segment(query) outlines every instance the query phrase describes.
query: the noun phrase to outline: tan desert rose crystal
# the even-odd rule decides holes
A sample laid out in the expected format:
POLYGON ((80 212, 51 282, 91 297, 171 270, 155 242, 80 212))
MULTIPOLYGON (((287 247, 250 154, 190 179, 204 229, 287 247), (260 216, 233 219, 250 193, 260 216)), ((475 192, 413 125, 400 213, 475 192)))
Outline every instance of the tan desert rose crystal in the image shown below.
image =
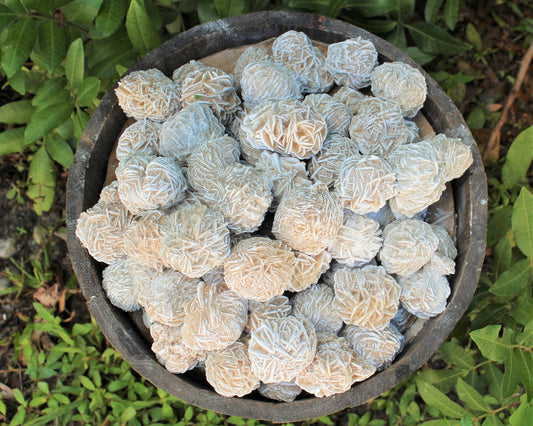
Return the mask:
POLYGON ((312 42, 305 33, 292 30, 281 35, 275 39, 272 46, 273 58, 275 61, 283 63, 288 66, 291 70, 297 74, 303 86, 304 93, 311 93, 324 92, 330 89, 333 84, 333 78, 325 68, 325 56, 320 50, 312 45, 312 42))
POLYGON ((255 168, 264 176, 271 180, 273 184, 273 192, 274 199, 278 200, 284 195, 291 191, 297 185, 307 180, 307 173, 306 166, 304 162, 293 157, 281 155, 275 152, 263 150, 260 156, 255 163, 255 168))
POLYGON ((435 148, 437 157, 443 164, 443 170, 444 180, 447 182, 457 178, 463 175, 473 162, 473 157, 471 149, 468 145, 464 144, 460 138, 450 138, 441 133, 435 136, 425 139, 424 141, 429 143, 435 148))
POLYGON ((454 260, 446 256, 438 251, 436 251, 433 255, 429 261, 425 266, 431 269, 437 273, 441 275, 451 275, 455 273, 455 264, 454 260))
POLYGON ((118 180, 114 180, 109 184, 102 189, 99 198, 98 203, 102 204, 121 204, 120 195, 119 197, 118 188, 119 184, 118 180))
POLYGON ((253 167, 239 163, 234 163, 224 169, 212 179, 209 187, 198 193, 200 200, 211 208, 223 214, 228 224, 229 229, 236 233, 255 232, 263 221, 265 215, 272 201, 272 182, 266 177, 261 174, 253 167))
POLYGON ((160 323, 172 326, 182 326, 185 316, 184 305, 195 297, 197 287, 201 281, 197 279, 191 279, 176 271, 169 270, 154 273, 151 280, 144 280, 139 289, 139 303, 144 309, 151 323, 160 323))
POLYGON ((328 134, 336 133, 347 137, 352 116, 348 107, 344 104, 336 100, 331 96, 327 94, 310 94, 303 99, 303 103, 310 106, 323 115, 328 127, 328 134))
POLYGON ((290 382, 313 360, 316 349, 316 333, 311 323, 304 319, 291 316, 282 318, 264 320, 251 334, 249 345, 249 355, 254 374, 264 383, 290 382))
POLYGON ((221 264, 230 252, 230 238, 227 223, 221 214, 200 204, 192 204, 181 207, 169 215, 163 227, 162 257, 166 265, 192 278, 198 278, 213 268, 221 264))
POLYGON ((217 393, 226 397, 241 397, 251 392, 260 386, 260 381, 256 378, 252 372, 246 344, 242 342, 238 341, 223 349, 215 351, 208 352, 205 362, 205 372, 207 381, 211 384, 217 393))
POLYGON ((437 237, 439 242, 438 244, 437 251, 447 257, 453 260, 456 258, 458 253, 453 240, 446 229, 440 225, 432 224, 431 225, 432 230, 437 237))
POLYGON ((181 88, 183 82, 186 78, 195 76, 201 74, 213 67, 210 67, 199 61, 192 60, 187 63, 181 66, 173 71, 172 80, 181 88))
POLYGON ((444 311, 446 307, 447 299, 451 292, 449 284, 446 278, 430 267, 425 267, 408 277, 400 277, 399 282, 402 290, 400 299, 405 309, 417 317, 426 319, 437 315, 444 311))
POLYGON ((193 104, 183 109, 171 117, 163 123, 160 133, 160 140, 159 151, 161 155, 176 159, 181 165, 185 164, 188 157, 195 147, 208 140, 223 136, 225 132, 225 128, 215 116, 212 111, 208 106, 197 103, 193 104))
POLYGON ((223 121, 231 114, 236 111, 241 102, 235 90, 235 84, 233 76, 217 68, 210 67, 205 70, 193 73, 189 73, 183 80, 181 84, 181 101, 183 106, 186 107, 194 103, 202 104, 210 107, 213 111, 215 115, 223 121))
POLYGON ((345 339, 331 333, 317 332, 317 348, 315 356, 313 360, 296 378, 295 383, 304 390, 318 397, 325 397, 345 392, 350 389, 353 383, 364 380, 374 374, 376 370, 369 362, 365 360, 349 347, 345 339))
POLYGON ((302 389, 297 385, 293 382, 281 382, 277 383, 261 383, 257 391, 263 396, 267 398, 279 401, 286 402, 291 402, 295 400, 297 396, 301 393, 302 389))
POLYGON ((289 291, 296 292, 302 291, 319 281, 320 276, 328 270, 331 260, 331 256, 325 249, 316 255, 310 255, 297 251, 294 252, 295 258, 295 266, 292 280, 288 288, 289 291))
POLYGON ((363 100, 367 97, 357 90, 346 86, 342 86, 334 93, 333 98, 337 100, 347 106, 352 116, 353 115, 357 114, 362 100, 363 100))
POLYGON ((320 151, 312 157, 309 166, 310 177, 314 182, 319 181, 325 184, 329 187, 333 185, 338 176, 341 164, 346 158, 359 155, 359 151, 357 147, 351 139, 337 134, 329 134, 326 138, 320 151))
POLYGON ((252 300, 249 300, 249 310, 248 321, 245 330, 249 333, 257 328, 262 321, 269 319, 274 319, 286 317, 290 314, 292 307, 287 296, 279 295, 265 302, 261 302, 252 300))
POLYGON ((381 330, 375 331, 366 330, 356 326, 347 325, 342 332, 342 335, 346 340, 350 347, 379 370, 382 370, 390 365, 397 355, 403 348, 405 341, 404 336, 397 330, 395 326, 390 325, 381 330))
POLYGON ((118 103, 128 117, 132 117, 138 120, 148 119, 157 122, 163 121, 179 110, 180 106, 179 97, 179 90, 173 81, 167 77, 158 69, 149 69, 132 72, 124 76, 118 83, 115 93, 118 99, 118 103))
POLYGON ((325 66, 333 77, 336 84, 342 86, 347 86, 354 89, 359 89, 369 85, 372 71, 377 64, 378 53, 373 43, 360 37, 359 37, 328 45, 327 56, 325 66))
POLYGON ((102 286, 110 302, 114 305, 123 310, 128 312, 135 311, 141 308, 138 297, 140 288, 143 282, 151 280, 156 272, 151 269, 143 266, 128 258, 125 258, 109 265, 103 271, 102 286))
POLYGON ((250 63, 244 68, 240 82, 243 101, 253 107, 258 105, 267 101, 294 100, 302 99, 302 87, 297 75, 284 64, 268 61, 250 63))
POLYGON ((380 330, 386 327, 397 312, 400 296, 400 285, 387 273, 383 267, 369 265, 359 269, 347 268, 338 269, 335 273, 334 278, 335 297, 334 304, 346 324, 354 325, 371 330, 380 330))
POLYGON ((209 140, 196 147, 191 153, 188 159, 187 179, 191 187, 200 191, 210 185, 210 180, 222 170, 226 167, 237 162, 240 156, 239 143, 227 134, 218 138, 209 140))
POLYGON ((142 120, 134 123, 127 127, 120 136, 118 142, 116 150, 116 156, 119 161, 121 161, 133 154, 144 154, 157 156, 158 154, 160 124, 147 120, 142 120))
POLYGON ((387 200, 394 196, 397 192, 395 176, 389 164, 381 158, 375 155, 357 155, 346 158, 341 164, 339 174, 335 184, 336 191, 344 207, 358 214, 364 214, 378 211, 385 205, 387 200))
POLYGON ((184 305, 185 315, 182 331, 184 344, 192 349, 209 351, 222 349, 237 341, 245 327, 247 320, 248 302, 222 285, 216 284, 210 285, 200 282, 197 288, 197 294, 192 300, 184 305))
POLYGON ((224 262, 224 277, 226 285, 234 292, 245 298, 265 302, 275 297, 283 294, 292 278, 295 259, 293 253, 288 249, 278 247, 273 240, 263 237, 252 237, 241 241, 233 248, 231 253, 224 262))
POLYGON ((396 217, 412 217, 440 199, 445 187, 442 163, 437 156, 434 147, 427 141, 404 145, 398 148, 388 156, 387 160, 396 176, 398 192, 390 201, 390 206, 396 217))
POLYGON ((382 264, 389 274, 396 274, 402 277, 408 277, 417 271, 429 261, 437 249, 439 240, 433 231, 430 225, 418 219, 401 219, 393 222, 386 226, 383 232, 383 245, 379 255, 382 264))
POLYGON ((122 203, 108 203, 100 202, 86 211, 81 213, 78 219, 76 229, 76 235, 82 244, 89 252, 94 259, 100 262, 111 264, 126 257, 124 250, 124 234, 127 228, 133 220, 133 215, 122 203))
POLYGON ((302 187, 296 188, 283 197, 275 214, 272 231, 276 238, 286 243, 292 248, 303 252, 309 255, 316 255, 328 247, 335 238, 342 224, 343 214, 340 200, 335 193, 330 193, 325 185, 318 183, 310 187, 302 187))
POLYGON ((131 156, 120 162, 115 172, 119 184, 118 189, 120 198, 123 204, 134 214, 140 214, 146 211, 169 208, 179 203, 184 197, 187 186, 186 180, 178 165, 172 158, 164 157, 156 157, 137 154, 131 156))
POLYGON ((343 320, 333 304, 333 300, 335 295, 334 290, 326 284, 322 283, 312 285, 308 288, 294 295, 291 299, 293 309, 292 314, 297 317, 303 317, 310 321, 314 326, 317 332, 325 332, 337 334, 343 325, 343 320))
POLYGON ((162 212, 156 210, 136 217, 126 229, 124 239, 124 252, 132 259, 142 265, 158 270, 163 270, 165 265, 161 256, 161 247, 163 238, 162 233, 162 224, 166 219, 166 215, 162 212))
POLYGON ((170 326, 158 323, 153 323, 150 328, 150 332, 153 340, 152 349, 160 363, 169 371, 176 374, 185 372, 195 367, 200 359, 203 359, 205 355, 202 352, 191 349, 184 345, 182 339, 181 327, 175 326, 170 326))
POLYGON ((272 62, 272 58, 265 49, 257 46, 251 46, 244 50, 235 63, 233 74, 238 88, 241 86, 240 81, 241 81, 243 72, 247 65, 258 62, 272 62))
POLYGON ((415 68, 403 62, 386 62, 376 67, 372 73, 371 78, 371 89, 373 94, 379 98, 399 103, 403 116, 413 118, 422 107, 425 101, 427 93, 427 87, 425 79, 421 72, 415 68))
POLYGON ((333 243, 328 247, 328 251, 336 261, 349 267, 360 266, 369 262, 376 256, 380 249, 382 244, 381 231, 379 223, 373 219, 345 210, 343 223, 333 243))
POLYGON ((400 146, 405 144, 412 139, 411 132, 406 125, 398 104, 372 97, 367 97, 360 102, 358 112, 352 119, 349 129, 349 133, 351 138, 358 147, 360 152, 364 154, 375 154, 381 156, 385 156, 394 151, 400 146))
POLYGON ((243 120, 240 130, 240 139, 245 138, 251 146, 260 149, 267 149, 282 154, 291 155, 301 159, 306 159, 320 151, 327 134, 327 125, 322 115, 301 102, 294 100, 264 102, 254 108, 243 120))

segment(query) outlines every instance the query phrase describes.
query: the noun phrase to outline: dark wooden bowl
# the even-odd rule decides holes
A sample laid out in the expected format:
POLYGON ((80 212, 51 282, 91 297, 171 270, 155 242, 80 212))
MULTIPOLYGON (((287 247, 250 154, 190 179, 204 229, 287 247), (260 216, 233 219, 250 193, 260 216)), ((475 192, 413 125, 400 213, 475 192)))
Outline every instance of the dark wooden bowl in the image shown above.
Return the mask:
POLYGON ((471 147, 475 161, 466 174, 452 183, 456 214, 456 231, 458 254, 455 274, 450 280, 452 291, 446 310, 441 314, 425 322, 416 336, 409 341, 404 350, 389 368, 354 386, 347 392, 324 398, 316 398, 308 395, 287 404, 264 399, 255 392, 244 398, 229 398, 218 395, 204 380, 193 373, 174 375, 159 364, 150 348, 150 342, 146 340, 129 315, 110 304, 101 286, 101 273, 104 266, 92 259, 75 235, 76 223, 80 213, 96 203, 105 180, 109 157, 126 120, 114 94, 114 86, 103 98, 82 135, 68 179, 67 205, 68 246, 73 266, 89 308, 107 338, 137 372, 162 389, 188 403, 224 414, 280 422, 292 422, 326 415, 365 403, 392 388, 414 371, 422 366, 439 347, 460 319, 470 302, 477 284, 485 252, 487 205, 486 177, 475 142, 463 118, 452 102, 435 82, 405 54, 380 38, 350 24, 322 16, 289 12, 262 12, 215 21, 198 26, 179 35, 149 53, 130 69, 130 71, 156 67, 169 76, 174 69, 191 60, 202 58, 222 50, 259 42, 279 35, 291 29, 304 32, 313 40, 332 43, 359 36, 372 41, 379 52, 379 61, 402 61, 420 69, 427 81, 428 95, 422 112, 436 132, 460 138, 471 147))

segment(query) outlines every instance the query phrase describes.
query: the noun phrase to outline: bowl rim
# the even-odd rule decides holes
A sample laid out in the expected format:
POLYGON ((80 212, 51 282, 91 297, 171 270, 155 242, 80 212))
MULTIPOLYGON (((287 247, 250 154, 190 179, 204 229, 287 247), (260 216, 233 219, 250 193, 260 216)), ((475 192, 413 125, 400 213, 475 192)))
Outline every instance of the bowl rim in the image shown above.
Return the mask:
POLYGON ((74 270, 90 311, 107 339, 138 373, 160 388, 187 403, 223 414, 276 422, 293 422, 327 415, 368 402, 396 385, 428 360, 452 330, 467 308, 477 285, 485 253, 487 213, 487 182, 480 155, 475 142, 463 118, 451 100, 428 74, 403 52, 384 40, 349 23, 319 15, 294 12, 269 11, 246 14, 205 23, 179 34, 147 54, 126 72, 156 67, 170 76, 177 60, 181 64, 219 52, 221 42, 228 48, 257 43, 292 29, 304 32, 312 39, 329 43, 353 37, 362 37, 373 42, 379 54, 380 62, 391 60, 405 62, 422 72, 428 85, 428 95, 422 111, 437 133, 444 133, 450 137, 459 137, 471 147, 474 159, 473 165, 462 177, 452 183, 456 209, 465 212, 456 217, 458 252, 456 274, 450 280, 452 290, 446 310, 441 314, 426 321, 417 335, 389 367, 366 380, 355 384, 346 392, 323 398, 310 397, 286 403, 268 400, 223 397, 205 385, 194 383, 184 375, 175 375, 167 371, 156 359, 149 345, 126 313, 110 304, 101 285, 101 265, 90 256, 75 235, 76 222, 81 213, 96 203, 104 178, 100 170, 112 147, 104 146, 104 132, 119 133, 126 119, 118 104, 114 91, 117 83, 105 94, 82 134, 68 178, 66 203, 67 227, 67 245, 74 270))

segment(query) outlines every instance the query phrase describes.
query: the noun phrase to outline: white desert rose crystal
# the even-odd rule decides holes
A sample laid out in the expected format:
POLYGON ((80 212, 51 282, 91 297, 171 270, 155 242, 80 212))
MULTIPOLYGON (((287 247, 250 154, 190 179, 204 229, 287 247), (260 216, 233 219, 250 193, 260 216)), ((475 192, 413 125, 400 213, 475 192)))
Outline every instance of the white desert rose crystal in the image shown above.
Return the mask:
POLYGON ((140 120, 127 127, 120 136, 118 142, 116 150, 116 157, 120 162, 129 156, 135 154, 158 155, 159 138, 160 124, 147 120, 140 120))
POLYGON ((348 107, 328 94, 310 94, 303 99, 303 103, 310 106, 323 115, 328 127, 328 134, 336 133, 347 137, 352 116, 352 115, 348 107))
POLYGON ((255 46, 250 46, 244 50, 235 63, 233 74, 238 88, 242 85, 240 84, 242 77, 243 72, 247 65, 258 62, 271 62, 272 59, 266 50, 261 47, 255 46))
POLYGON ((315 255, 309 255, 305 253, 297 251, 294 252, 295 258, 295 265, 292 280, 288 287, 288 291, 297 292, 303 291, 319 281, 321 275, 327 271, 329 267, 331 259, 331 255, 325 250, 324 250, 315 255))
POLYGON ((291 313, 292 307, 287 296, 279 295, 265 302, 253 301, 255 300, 249 300, 249 310, 248 321, 245 330, 249 333, 258 327, 262 321, 269 319, 274 319, 287 317, 291 313))
POLYGON ((124 252, 132 259, 142 265, 158 270, 162 270, 165 266, 161 254, 161 249, 163 238, 162 231, 163 223, 166 219, 166 214, 158 210, 141 215, 135 218, 127 228, 124 237, 124 252))
POLYGON ((261 383, 257 391, 263 396, 267 398, 279 401, 286 402, 291 402, 295 400, 298 395, 302 392, 301 388, 293 382, 280 382, 276 383, 261 383))

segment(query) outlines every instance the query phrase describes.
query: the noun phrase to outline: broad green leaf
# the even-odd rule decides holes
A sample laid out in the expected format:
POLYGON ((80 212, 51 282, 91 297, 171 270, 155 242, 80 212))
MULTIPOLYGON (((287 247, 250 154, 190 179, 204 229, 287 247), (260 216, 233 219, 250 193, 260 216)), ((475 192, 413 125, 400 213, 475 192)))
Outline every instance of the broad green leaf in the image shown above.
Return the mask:
POLYGON ((14 12, 9 8, 4 5, 0 5, 0 33, 12 23, 18 16, 18 14, 14 12))
POLYGON ((501 325, 490 325, 479 330, 475 330, 470 333, 471 338, 477 345, 484 357, 492 361, 503 362, 509 351, 509 347, 502 343, 501 339, 498 337, 501 329, 501 325))
POLYGON ((512 257, 512 249, 510 240, 506 237, 502 237, 499 241, 494 248, 491 269, 497 279, 502 272, 506 271, 510 266, 511 261, 512 257))
POLYGON ((95 28, 101 36, 107 38, 116 32, 120 27, 126 15, 127 9, 127 4, 126 0, 104 0, 98 15, 95 21, 95 28))
POLYGON ((25 134, 26 143, 30 143, 38 140, 70 118, 73 108, 72 102, 66 102, 64 103, 51 105, 34 113, 26 129, 25 134))
POLYGON ((520 293, 531 281, 531 263, 529 259, 524 259, 514 264, 511 268, 503 272, 489 290, 493 293, 502 296, 514 296, 520 293))
POLYGON ((60 77, 56 77, 48 80, 40 87, 31 101, 33 105, 39 108, 39 109, 59 102, 64 102, 65 100, 64 96, 70 97, 70 95, 67 91, 63 90, 65 87, 67 82, 65 78, 60 77))
POLYGON ((87 26, 91 24, 98 14, 99 11, 102 4, 103 0, 75 0, 66 5, 62 10, 64 14, 68 21, 87 26))
POLYGON ((83 82, 79 88, 76 98, 76 105, 82 107, 86 107, 92 105, 98 94, 100 87, 101 83, 99 79, 92 76, 88 76, 83 82))
POLYGON ((488 363, 484 368, 484 373, 483 377, 488 381, 488 388, 490 392, 490 395, 494 396, 500 403, 503 399, 502 394, 502 390, 503 374, 498 365, 494 363, 488 363))
POLYGON ((135 408, 128 406, 122 413, 120 419, 122 424, 125 424, 129 421, 135 418, 137 413, 136 412, 135 408))
POLYGON ((512 225, 514 237, 517 246, 528 258, 533 258, 533 194, 531 194, 527 188, 523 187, 514 205, 512 215, 512 225))
POLYGON ((116 65, 122 65, 128 67, 134 63, 137 56, 137 52, 131 44, 124 27, 109 38, 104 40, 92 40, 88 45, 88 65, 91 71, 91 75, 102 78, 116 77, 116 65))
POLYGON ((80 381, 83 386, 92 391, 96 390, 96 388, 92 382, 88 377, 82 375, 80 376, 79 377, 80 381))
POLYGON ((520 400, 522 402, 519 406, 509 418, 509 424, 512 426, 524 426, 533 424, 533 405, 530 403, 528 403, 526 395, 523 395, 520 400))
POLYGON ((432 54, 441 54, 449 56, 459 54, 471 49, 471 45, 458 40, 439 27, 428 22, 416 22, 409 25, 405 25, 408 29, 416 44, 424 52, 432 54))
POLYGON ((39 50, 48 71, 53 72, 65 56, 66 42, 65 37, 63 32, 55 22, 51 21, 44 21, 39 27, 38 36, 39 46, 39 50))
POLYGON ((142 54, 144 54, 156 47, 160 44, 160 38, 151 20, 146 11, 143 0, 132 0, 126 17, 126 27, 129 38, 133 46, 142 54))
POLYGON ((473 24, 469 22, 466 26, 466 37, 469 42, 473 45, 476 50, 481 51, 483 47, 482 40, 480 35, 476 28, 473 24))
POLYGON ((437 420, 432 420, 424 422, 418 424, 418 426, 458 426, 462 424, 459 420, 443 419, 439 419, 437 420))
POLYGON ((370 0, 347 0, 345 6, 345 7, 354 11, 367 18, 369 18, 384 14, 399 9, 398 2, 393 0, 378 0, 374 1, 370 0))
POLYGON ((34 111, 31 100, 21 100, 19 101, 11 102, 4 105, 0 107, 0 122, 10 124, 22 124, 27 123, 30 119, 34 111))
POLYGON ((203 23, 209 22, 220 18, 217 12, 214 2, 211 0, 198 0, 197 11, 200 22, 203 23))
POLYGON ((520 372, 520 379, 526 390, 528 399, 531 400, 533 399, 533 353, 531 352, 522 351, 520 348, 514 348, 512 351, 511 356, 515 358, 515 360, 517 367, 520 372))
POLYGON ((478 391, 468 384, 463 380, 459 378, 457 382, 457 393, 459 397, 465 404, 469 408, 475 411, 480 411, 487 412, 491 411, 491 407, 486 402, 483 397, 478 391))
POLYGON ((444 19, 446 24, 450 30, 454 30, 457 22, 459 10, 459 0, 446 0, 444 8, 444 19))
POLYGON ((420 65, 422 66, 428 63, 437 57, 435 56, 437 55, 428 54, 424 52, 422 52, 419 48, 414 46, 410 46, 405 49, 405 52, 414 60, 420 65))
POLYGON ((420 395, 427 404, 438 409, 443 415, 453 418, 459 419, 464 415, 469 413, 462 407, 453 401, 445 394, 437 389, 437 388, 417 378, 416 383, 420 395))
POLYGON ((520 133, 511 145, 508 151, 502 170, 502 181, 505 188, 511 188, 518 184, 521 181, 527 181, 526 175, 533 159, 533 126, 531 126, 520 133))
POLYGON ((49 211, 53 204, 55 193, 55 173, 54 164, 52 160, 49 156, 44 146, 41 146, 37 152, 33 156, 30 163, 29 172, 29 184, 27 194, 34 202, 34 209, 39 216, 44 212, 49 211))
POLYGON ((439 10, 442 4, 443 0, 428 0, 425 5, 424 12, 425 21, 433 23, 435 22, 438 15, 439 10))
POLYGON ((47 150, 52 159, 60 164, 64 167, 68 169, 72 163, 74 158, 73 152, 69 144, 64 140, 56 134, 52 132, 46 137, 45 144, 47 150))
POLYGON ((26 61, 29 57, 35 43, 36 35, 35 25, 32 19, 28 17, 20 17, 8 30, 7 37, 2 46, 1 53, 2 51, 1 64, 9 78, 15 75, 20 68, 26 61))
POLYGON ((242 14, 246 11, 247 6, 245 0, 214 0, 215 6, 218 12, 221 17, 227 17, 242 14))
POLYGON ((405 49, 407 44, 405 32, 404 28, 400 25, 397 25, 396 27, 391 33, 387 39, 387 41, 388 41, 397 47, 401 49, 405 49))
POLYGON ((513 355, 514 349, 510 349, 508 357, 504 360, 504 376, 503 376, 501 392, 502 392, 502 397, 507 397, 511 395, 515 392, 517 386, 520 380, 520 376, 523 372, 520 371, 517 357, 513 355))
POLYGON ((466 120, 467 124, 470 129, 481 129, 484 127, 485 121, 485 111, 483 107, 482 106, 478 106, 473 110, 471 111, 466 120))
POLYGON ((420 379, 434 386, 439 390, 445 393, 449 392, 454 386, 458 377, 463 377, 466 372, 454 368, 451 369, 442 369, 438 370, 430 369, 425 369, 419 373, 420 379))
POLYGON ((511 205, 500 207, 494 210, 488 221, 487 228, 487 245, 492 245, 496 243, 501 238, 508 233, 511 227, 512 223, 511 219, 513 210, 511 205))
POLYGON ((67 52, 65 63, 65 73, 68 80, 72 88, 78 88, 83 81, 84 77, 84 50, 82 38, 78 38, 72 42, 67 52))
POLYGON ((533 321, 533 301, 527 297, 523 297, 518 300, 518 304, 516 306, 511 312, 512 317, 518 322, 523 325, 525 325, 532 321, 533 321))
POLYGON ((90 118, 89 115, 80 109, 79 108, 73 118, 74 124, 74 136, 77 141, 79 141, 84 130, 90 118))
POLYGON ((19 69, 12 77, 8 78, 8 81, 11 88, 23 96, 26 94, 26 73, 23 66, 23 68, 19 69))
POLYGON ((439 352, 443 358, 445 362, 449 364, 453 364, 458 369, 468 370, 474 367, 475 363, 473 358, 464 348, 460 346, 455 342, 444 342, 439 349, 439 352))
POLYGON ((24 139, 24 135, 25 127, 19 127, 14 129, 6 130, 0 133, 0 156, 4 155, 18 152, 22 152, 30 144, 25 144, 24 139))

